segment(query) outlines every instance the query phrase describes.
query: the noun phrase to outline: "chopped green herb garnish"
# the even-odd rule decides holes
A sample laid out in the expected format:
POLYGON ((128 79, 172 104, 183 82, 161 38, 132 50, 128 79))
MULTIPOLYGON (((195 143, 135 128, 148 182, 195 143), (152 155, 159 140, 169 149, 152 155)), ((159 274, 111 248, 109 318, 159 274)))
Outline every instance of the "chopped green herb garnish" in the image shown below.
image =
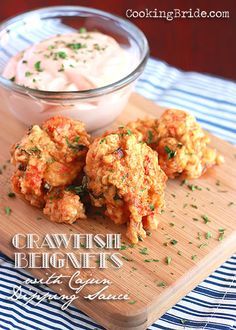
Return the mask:
POLYGON ((182 324, 185 324, 187 321, 188 320, 182 319, 180 320, 182 324))
POLYGON ((82 185, 78 186, 74 185, 69 185, 66 189, 67 191, 71 191, 76 192, 74 193, 80 196, 83 196, 86 192, 87 190, 86 185, 82 185))
POLYGON ((145 259, 144 262, 159 262, 159 259, 145 259))
POLYGON ((153 139, 153 132, 149 130, 148 133, 148 138, 147 143, 150 144, 152 143, 153 139))
POLYGON ((173 227, 176 225, 173 223, 169 223, 170 226, 173 227))
POLYGON ((183 182, 180 183, 180 186, 182 186, 188 183, 188 181, 189 180, 185 179, 181 181, 183 182))
POLYGON ((202 188, 196 185, 190 184, 188 184, 188 188, 192 191, 197 190, 201 191, 202 189, 202 188))
POLYGON ((155 209, 154 205, 152 204, 150 204, 149 207, 151 211, 154 211, 155 209))
POLYGON ((67 146, 75 152, 83 150, 85 148, 87 148, 83 145, 79 144, 78 145, 79 137, 75 137, 73 141, 73 142, 72 144, 66 136, 65 140, 66 138, 66 142, 67 146))
POLYGON ((9 192, 8 195, 8 197, 13 198, 16 196, 14 192, 9 192))
POLYGON ((10 215, 12 211, 10 207, 5 207, 5 213, 8 217, 10 215))
POLYGON ((151 237, 152 235, 153 234, 149 231, 146 232, 147 236, 151 237))
POLYGON ((129 129, 127 129, 127 133, 128 135, 132 135, 132 131, 129 129))
POLYGON ((172 258, 169 256, 168 255, 165 259, 166 264, 169 265, 171 264, 172 258))
POLYGON ((25 72, 25 77, 28 77, 32 75, 32 73, 28 71, 25 72))
POLYGON ((139 251, 140 254, 144 255, 148 255, 149 254, 148 251, 147 247, 143 247, 145 248, 140 248, 139 251))
POLYGON ((106 138, 102 138, 100 141, 100 145, 101 144, 106 141, 106 138))
POLYGON ((130 301, 129 300, 128 304, 132 305, 136 303, 136 301, 134 300, 130 301))
POLYGON ((210 221, 207 215, 202 215, 201 218, 203 219, 205 224, 207 224, 209 221, 210 223, 210 221))
POLYGON ((77 31, 80 33, 86 33, 87 31, 88 30, 84 27, 82 27, 77 31))
POLYGON ((85 44, 77 43, 71 43, 66 45, 68 46, 66 47, 72 48, 70 49, 77 50, 82 48, 86 48, 86 45, 85 44))
POLYGON ((180 251, 179 251, 176 253, 180 256, 182 256, 182 252, 180 251))
POLYGON ((166 287, 166 283, 164 281, 160 281, 161 282, 157 283, 157 286, 160 287, 166 287))
POLYGON ((175 245, 179 242, 177 240, 173 239, 169 242, 173 245, 175 245))
POLYGON ((198 248, 200 249, 207 246, 209 244, 207 243, 203 243, 199 245, 198 248))
POLYGON ((198 209, 197 205, 191 204, 190 205, 191 207, 197 209, 198 209))
POLYGON ((41 67, 41 61, 37 61, 34 65, 34 66, 36 70, 36 71, 41 72, 43 71, 41 67))
POLYGON ((126 250, 127 248, 127 246, 125 245, 121 245, 120 250, 126 250))
POLYGON ((197 255, 192 255, 191 258, 193 260, 195 260, 197 257, 197 255))
POLYGON ((122 256, 123 259, 129 262, 133 261, 133 259, 131 259, 125 256, 122 256))
POLYGON ((207 232, 205 235, 206 239, 210 239, 212 237, 212 233, 211 232, 207 232))
POLYGON ((198 240, 201 240, 202 236, 202 235, 199 231, 198 233, 198 237, 197 235, 198 240))
POLYGON ((177 151, 172 150, 167 146, 165 146, 164 149, 168 156, 168 160, 173 158, 174 156, 175 158, 176 152, 177 151))
POLYGON ((225 232, 225 229, 221 228, 218 229, 219 235, 218 241, 219 239, 219 241, 223 240, 225 232))
POLYGON ((196 221, 200 221, 198 219, 194 217, 193 220, 196 221))
POLYGON ((64 59, 68 56, 67 55, 64 51, 60 51, 55 53, 56 55, 57 56, 62 59, 64 59))

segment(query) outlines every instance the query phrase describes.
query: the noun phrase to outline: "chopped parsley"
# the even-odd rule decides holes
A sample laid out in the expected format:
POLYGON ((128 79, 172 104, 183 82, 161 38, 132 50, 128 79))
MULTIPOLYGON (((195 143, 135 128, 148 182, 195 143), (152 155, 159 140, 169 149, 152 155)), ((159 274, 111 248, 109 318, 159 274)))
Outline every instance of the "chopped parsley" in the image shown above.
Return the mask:
POLYGON ((188 184, 188 188, 192 191, 198 190, 201 191, 202 189, 202 188, 196 185, 190 184, 188 184))
POLYGON ((211 232, 207 232, 205 235, 206 240, 207 239, 210 239, 212 237, 212 233, 211 232))
POLYGON ((164 281, 160 281, 161 282, 157 283, 157 286, 160 287, 166 287, 166 283, 164 281))
POLYGON ((203 243, 199 245, 198 248, 200 249, 204 247, 208 246, 208 243, 203 243))
POLYGON ((172 258, 169 256, 168 255, 165 259, 166 264, 169 265, 171 264, 172 258))
POLYGON ((131 259, 125 256, 122 256, 123 259, 129 262, 133 261, 133 259, 131 259))
POLYGON ((177 240, 173 239, 169 242, 173 245, 175 245, 179 242, 177 240))
POLYGON ((12 211, 10 207, 5 207, 5 213, 8 217, 10 215, 12 211))
POLYGON ((152 204, 150 204, 149 207, 151 211, 154 211, 155 209, 154 205, 152 204))
POLYGON ((129 136, 132 135, 132 131, 129 129, 127 129, 127 133, 129 136))
POLYGON ((193 260, 195 260, 197 257, 197 255, 192 255, 191 258, 193 260))
POLYGON ((218 241, 219 239, 219 241, 223 240, 225 232, 225 229, 221 228, 218 229, 219 235, 218 241))
POLYGON ((56 57, 58 57, 62 59, 64 59, 68 56, 67 55, 64 51, 60 51, 54 54, 56 54, 56 57))
POLYGON ((134 300, 132 300, 127 303, 131 305, 132 305, 136 303, 138 301, 134 300))
POLYGON ((145 259, 144 262, 159 262, 159 259, 145 259))
POLYGON ((175 158, 176 152, 177 151, 172 150, 167 146, 165 146, 164 149, 168 156, 168 160, 173 158, 174 156, 175 158))
POLYGON ((75 152, 83 150, 85 147, 84 145, 78 144, 80 137, 78 136, 74 138, 73 142, 72 144, 66 136, 65 140, 66 138, 66 142, 67 146, 75 152))
POLYGON ((152 143, 153 139, 153 135, 152 131, 149 130, 148 133, 148 138, 147 142, 148 144, 152 143))
POLYGON ((86 45, 85 44, 77 43, 69 43, 71 44, 67 44, 67 48, 68 47, 74 50, 78 50, 82 48, 86 48, 86 45))
POLYGON ((100 141, 100 145, 101 144, 106 141, 106 138, 102 138, 100 141))
POLYGON ((9 198, 14 198, 16 196, 14 192, 9 192, 8 195, 9 198))
POLYGON ((210 222, 210 221, 207 215, 205 214, 200 217, 204 220, 205 225, 206 224, 209 222, 210 222))
POLYGON ((32 75, 32 73, 28 71, 25 72, 25 77, 28 77, 32 75))
POLYGON ((148 251, 147 247, 143 247, 145 248, 140 248, 139 251, 140 254, 144 255, 148 255, 149 254, 148 251))
POLYGON ((187 179, 185 179, 181 181, 180 186, 182 186, 188 183, 187 179))
POLYGON ((9 80, 13 82, 15 81, 15 76, 14 76, 9 79, 9 80))
POLYGON ((66 189, 67 191, 71 191, 75 192, 76 195, 83 196, 87 190, 85 185, 75 186, 77 185, 69 185, 66 189))
POLYGON ((41 72, 43 71, 41 67, 41 61, 37 61, 34 65, 34 66, 36 70, 36 71, 41 72))
POLYGON ((86 33, 87 31, 88 30, 84 27, 82 27, 77 31, 80 33, 86 33))

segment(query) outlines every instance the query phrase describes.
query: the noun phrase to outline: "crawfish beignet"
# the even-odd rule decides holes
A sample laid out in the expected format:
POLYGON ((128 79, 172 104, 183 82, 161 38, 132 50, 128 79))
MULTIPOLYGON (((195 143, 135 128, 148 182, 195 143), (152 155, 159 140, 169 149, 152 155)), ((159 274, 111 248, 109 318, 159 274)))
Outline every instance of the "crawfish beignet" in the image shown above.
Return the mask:
POLYGON ((46 202, 48 193, 56 187, 63 187, 72 183, 75 178, 80 174, 85 164, 85 158, 90 142, 90 136, 85 132, 84 126, 81 122, 62 117, 52 117, 40 126, 34 125, 21 140, 21 141, 13 146, 11 151, 12 159, 12 163, 18 167, 12 178, 12 183, 14 191, 20 194, 33 205, 42 209, 46 202))
POLYGON ((146 230, 156 229, 158 224, 158 214, 164 203, 164 192, 166 176, 159 166, 157 153, 144 143, 138 141, 137 137, 125 128, 121 128, 114 132, 108 133, 102 137, 96 139, 91 145, 87 154, 85 170, 88 182, 87 186, 93 205, 99 207, 106 206, 106 215, 110 218, 117 224, 127 223, 127 236, 134 244, 146 236, 146 230))
POLYGON ((223 161, 223 157, 218 154, 216 150, 209 147, 210 139, 205 133, 194 117, 184 111, 179 110, 167 109, 158 120, 138 120, 137 122, 128 124, 128 125, 139 137, 142 136, 142 140, 158 152, 159 164, 169 178, 174 178, 181 175, 188 178, 198 178, 209 168, 223 161))
POLYGON ((74 222, 78 219, 86 219, 85 211, 84 207, 80 200, 80 197, 73 192, 67 190, 63 188, 55 188, 49 193, 45 196, 46 204, 43 211, 45 215, 47 215, 51 221, 55 222, 64 223, 68 223, 70 224, 74 222))

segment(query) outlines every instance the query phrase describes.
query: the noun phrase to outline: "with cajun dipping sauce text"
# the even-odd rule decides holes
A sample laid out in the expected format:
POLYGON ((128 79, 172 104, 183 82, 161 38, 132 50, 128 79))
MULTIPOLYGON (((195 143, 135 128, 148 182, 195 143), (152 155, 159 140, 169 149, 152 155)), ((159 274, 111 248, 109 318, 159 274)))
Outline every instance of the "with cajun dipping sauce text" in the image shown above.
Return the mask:
POLYGON ((78 30, 80 31, 67 34, 59 34, 32 46, 12 57, 8 63, 3 73, 4 77, 13 81, 17 84, 34 89, 46 91, 73 91, 88 90, 108 85, 123 78, 133 70, 136 63, 135 59, 126 50, 121 47, 115 39, 105 34, 98 32, 88 32, 84 27, 78 30))

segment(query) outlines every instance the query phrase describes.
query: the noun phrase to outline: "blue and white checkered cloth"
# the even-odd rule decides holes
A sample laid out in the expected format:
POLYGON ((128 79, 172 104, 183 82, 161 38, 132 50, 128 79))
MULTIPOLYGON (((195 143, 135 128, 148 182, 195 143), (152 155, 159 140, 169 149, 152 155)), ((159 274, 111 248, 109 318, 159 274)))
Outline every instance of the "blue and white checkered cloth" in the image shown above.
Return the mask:
MULTIPOLYGON (((145 70, 137 84, 136 91, 160 105, 167 107, 184 109, 193 113, 204 128, 223 139, 235 144, 236 122, 236 83, 222 79, 193 72, 184 72, 172 67, 161 61, 150 59, 145 70)), ((210 276, 179 302, 151 326, 149 330, 159 329, 174 330, 183 329, 236 330, 236 255, 234 255, 210 276)), ((43 302, 37 306, 35 300, 24 306, 21 301, 13 301, 8 299, 12 294, 12 288, 31 276, 23 270, 15 269, 11 260, 0 253, 0 330, 57 330, 104 329, 75 307, 70 307, 65 311, 61 311, 62 302, 57 301, 43 302)), ((31 44, 58 32, 58 26, 47 26, 42 27, 38 30, 28 31, 27 35, 19 31, 19 40, 13 43, 11 49, 0 46, 0 72, 10 57, 18 51, 27 47, 31 44)), ((42 295, 52 291, 45 286, 35 287, 29 285, 24 287, 23 292, 27 295, 37 292, 42 295)), ((61 33, 68 32, 68 27, 64 27, 58 22, 61 33)))
MULTIPOLYGON (((150 58, 145 71, 136 86, 136 91, 162 106, 179 108, 188 110, 194 114, 205 129, 230 142, 235 143, 236 123, 236 84, 229 81, 193 72, 184 72, 171 67, 165 63, 150 58)), ((234 255, 210 276, 179 302, 151 326, 148 330, 161 329, 171 330, 186 329, 192 329, 231 330, 236 329, 236 255, 234 255)), ((24 271, 15 269, 11 260, 0 253, 0 330, 57 330, 104 329, 75 307, 69 307, 65 312, 60 309, 62 302, 51 301, 50 303, 44 302, 37 306, 34 300, 25 306, 19 301, 12 301, 8 299, 12 294, 12 287, 20 284, 30 275, 24 271)), ((34 291, 43 294, 53 291, 44 286, 36 287, 24 286, 23 292, 28 295, 34 291)))

